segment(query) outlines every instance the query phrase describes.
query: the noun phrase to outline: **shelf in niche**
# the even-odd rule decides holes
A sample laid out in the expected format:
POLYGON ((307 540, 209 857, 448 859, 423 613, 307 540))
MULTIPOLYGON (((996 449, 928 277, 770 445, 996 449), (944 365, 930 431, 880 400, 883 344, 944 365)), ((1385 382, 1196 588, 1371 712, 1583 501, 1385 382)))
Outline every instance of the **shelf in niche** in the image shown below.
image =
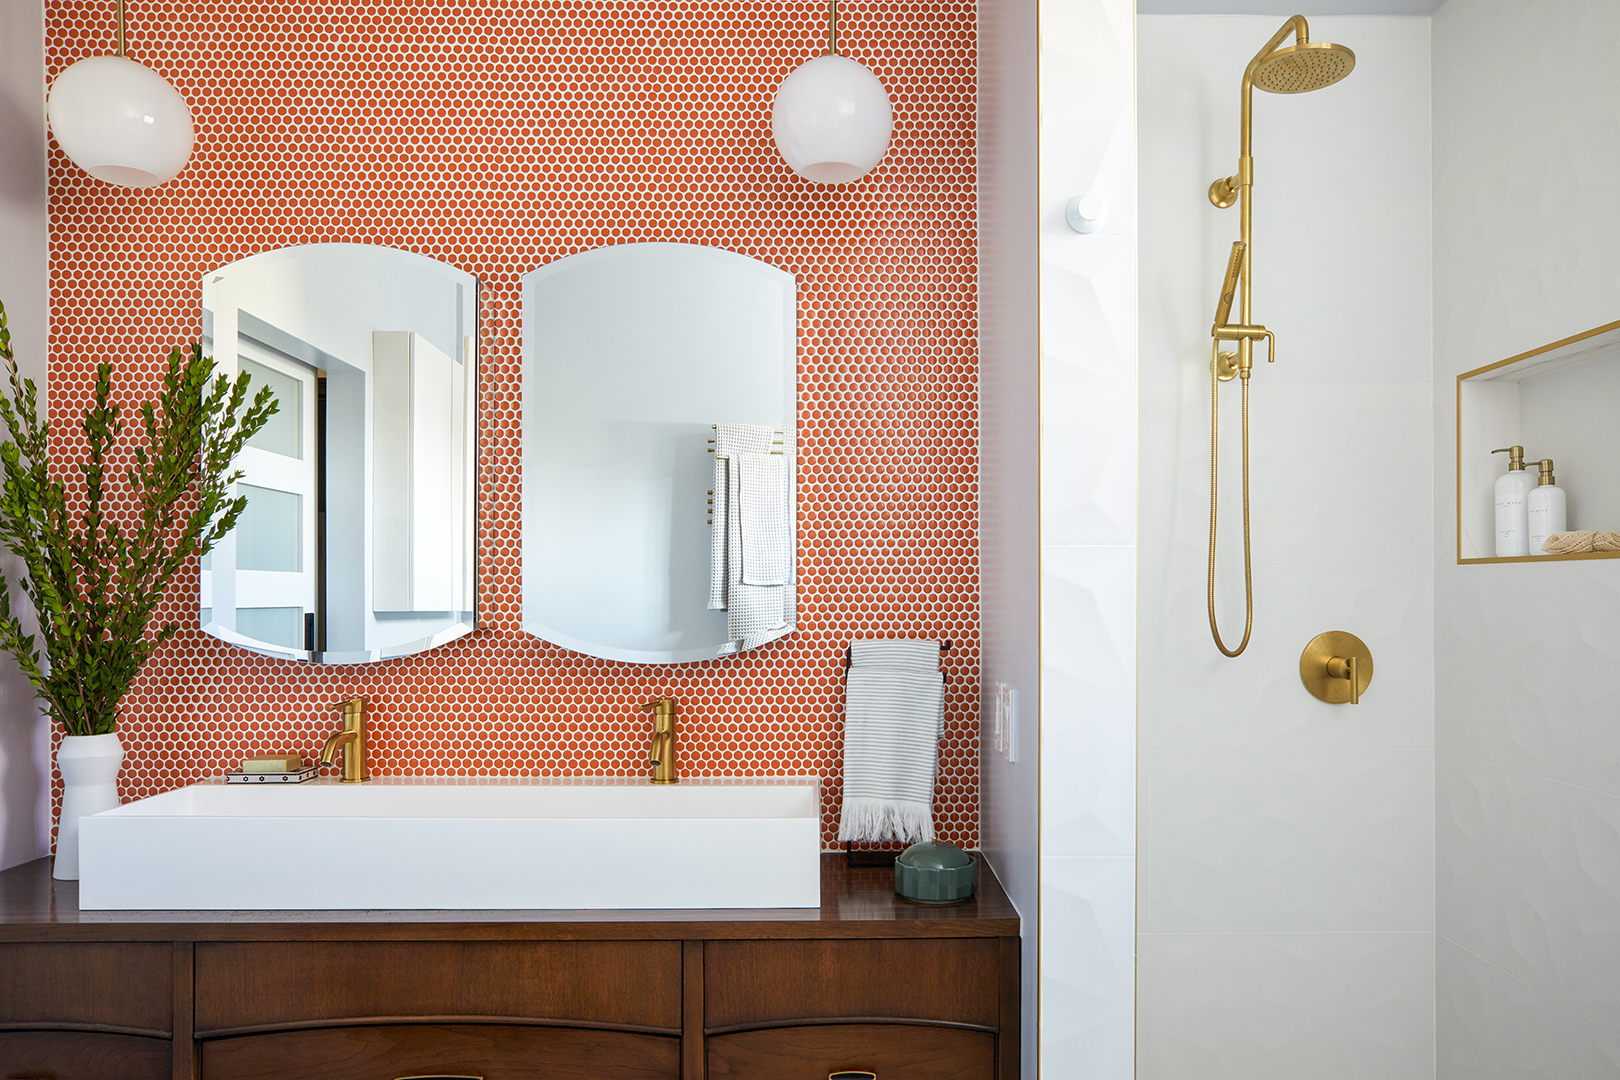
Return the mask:
POLYGON ((1561 555, 1495 557, 1494 552, 1494 482, 1506 469, 1505 455, 1492 455, 1493 448, 1524 445, 1527 464, 1552 457, 1558 485, 1567 492, 1569 528, 1620 531, 1620 464, 1614 456, 1615 417, 1620 416, 1620 321, 1615 321, 1457 376, 1457 560, 1459 564, 1570 561, 1620 558, 1620 552, 1595 552, 1561 555))

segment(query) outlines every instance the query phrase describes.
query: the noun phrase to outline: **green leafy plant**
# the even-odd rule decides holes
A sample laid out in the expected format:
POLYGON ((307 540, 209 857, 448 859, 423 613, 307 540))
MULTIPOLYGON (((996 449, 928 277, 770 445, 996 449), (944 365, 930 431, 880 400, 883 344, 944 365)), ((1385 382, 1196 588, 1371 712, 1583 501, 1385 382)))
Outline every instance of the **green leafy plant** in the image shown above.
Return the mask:
POLYGON ((35 608, 44 655, 12 607, 8 580, 0 573, 0 646, 14 655, 50 715, 72 736, 114 732, 124 696, 150 654, 180 628, 171 621, 149 633, 149 622, 166 589, 192 556, 206 554, 234 527, 248 500, 228 494, 240 474, 231 465, 247 440, 261 429, 278 407, 268 387, 248 403, 249 376, 212 378, 215 364, 194 343, 186 360, 177 347, 169 355, 159 401, 140 404, 143 437, 133 440, 133 464, 122 473, 137 508, 121 523, 108 513, 109 456, 125 428, 121 406, 112 402, 112 367, 98 363, 93 400, 79 421, 86 449, 77 466, 84 488, 72 497, 49 459, 50 424, 39 417, 35 383, 19 376, 4 309, 0 303, 0 353, 9 383, 0 398, 0 416, 10 437, 0 445, 0 538, 24 563, 23 589, 35 608))

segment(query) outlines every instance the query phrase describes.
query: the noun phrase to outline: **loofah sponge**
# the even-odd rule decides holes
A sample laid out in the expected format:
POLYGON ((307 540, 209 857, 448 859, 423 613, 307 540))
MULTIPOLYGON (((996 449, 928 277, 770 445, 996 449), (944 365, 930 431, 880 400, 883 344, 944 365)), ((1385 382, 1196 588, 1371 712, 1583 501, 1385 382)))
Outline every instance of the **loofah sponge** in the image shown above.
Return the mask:
POLYGON ((1605 531, 1594 533, 1594 551, 1620 551, 1620 532, 1605 531))
POLYGON ((1565 554, 1590 552, 1594 550, 1594 542, 1596 534, 1590 531, 1580 530, 1552 534, 1544 542, 1542 546, 1543 551, 1548 554, 1565 554))

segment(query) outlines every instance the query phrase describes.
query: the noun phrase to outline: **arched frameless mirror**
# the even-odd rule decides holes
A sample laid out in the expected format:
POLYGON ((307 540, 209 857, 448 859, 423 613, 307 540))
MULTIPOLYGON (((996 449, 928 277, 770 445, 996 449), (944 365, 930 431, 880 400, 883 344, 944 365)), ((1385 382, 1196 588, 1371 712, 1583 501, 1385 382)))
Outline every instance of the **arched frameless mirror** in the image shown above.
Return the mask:
POLYGON ((794 439, 796 378, 795 280, 790 274, 754 259, 713 247, 652 242, 596 249, 554 261, 523 278, 523 630, 554 643, 595 657, 637 663, 691 663, 731 654, 786 634, 795 626, 794 533, 794 439), (745 516, 727 557, 726 516, 711 513, 711 497, 724 509, 729 467, 745 516), (751 569, 777 560, 769 574, 739 582, 739 545, 746 546, 751 569), (742 439, 735 454, 725 454, 731 437, 742 439))
POLYGON ((280 410, 239 455, 236 492, 249 500, 236 528, 202 563, 199 619, 206 633, 257 652, 316 663, 364 663, 415 653, 468 633, 476 627, 475 518, 478 281, 463 271, 423 256, 373 245, 323 244, 279 249, 242 259, 203 276, 203 345, 225 374, 245 371, 275 392, 280 410))

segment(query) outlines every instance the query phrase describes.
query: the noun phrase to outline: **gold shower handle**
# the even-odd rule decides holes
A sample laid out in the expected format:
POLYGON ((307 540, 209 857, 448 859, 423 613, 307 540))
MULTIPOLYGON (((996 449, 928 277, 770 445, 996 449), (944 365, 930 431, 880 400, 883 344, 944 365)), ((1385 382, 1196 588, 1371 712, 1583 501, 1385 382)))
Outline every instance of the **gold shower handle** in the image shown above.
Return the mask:
POLYGON ((1352 654, 1349 658, 1337 657, 1330 658, 1327 664, 1327 670, 1330 678, 1347 680, 1350 688, 1350 704, 1359 705, 1359 658, 1352 654))

